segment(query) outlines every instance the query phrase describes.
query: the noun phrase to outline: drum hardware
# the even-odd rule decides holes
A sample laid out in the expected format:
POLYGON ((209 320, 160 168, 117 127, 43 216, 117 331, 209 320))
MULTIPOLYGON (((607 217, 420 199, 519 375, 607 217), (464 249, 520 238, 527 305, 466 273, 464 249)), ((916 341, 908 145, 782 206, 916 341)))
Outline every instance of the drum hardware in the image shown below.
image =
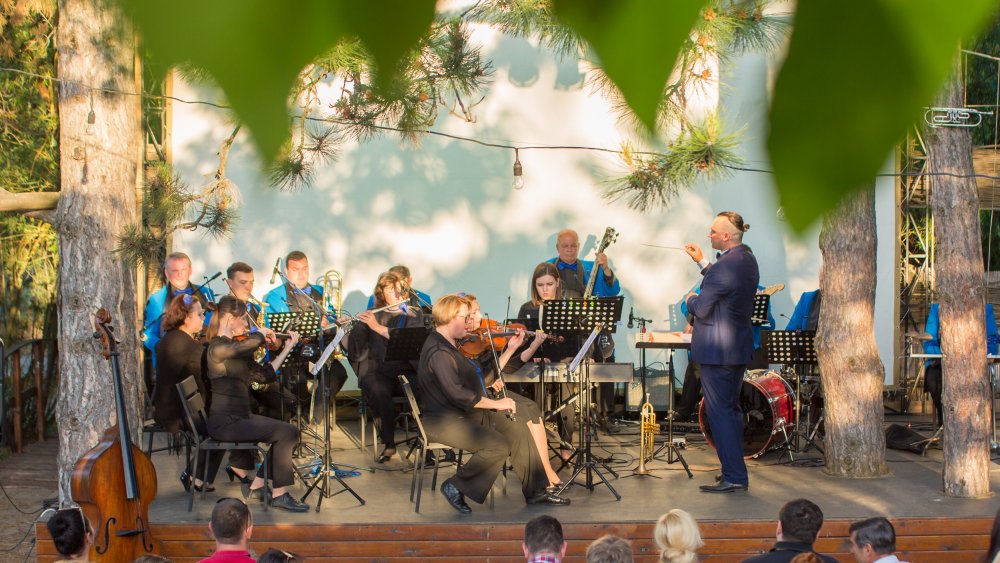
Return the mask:
MULTIPOLYGON (((776 372, 769 371, 763 376, 755 374, 745 376, 740 396, 740 407, 746 415, 755 412, 759 413, 759 418, 754 416, 745 416, 744 437, 744 458, 754 459, 774 449, 785 448, 791 457, 790 437, 787 429, 796 425, 788 422, 792 417, 794 407, 793 392, 789 383, 776 372), (783 443, 776 443, 775 436, 780 432, 784 439, 783 443)), ((715 448, 705 411, 704 400, 699 407, 699 424, 708 444, 715 448)))

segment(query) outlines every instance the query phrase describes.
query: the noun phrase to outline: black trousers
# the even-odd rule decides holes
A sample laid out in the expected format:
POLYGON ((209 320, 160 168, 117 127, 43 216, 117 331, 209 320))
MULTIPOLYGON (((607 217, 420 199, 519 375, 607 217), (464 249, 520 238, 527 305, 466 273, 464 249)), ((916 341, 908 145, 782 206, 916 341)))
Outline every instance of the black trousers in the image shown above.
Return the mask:
POLYGON ((935 410, 937 423, 938 427, 943 425, 943 408, 942 399, 943 385, 941 359, 934 359, 926 366, 924 376, 924 391, 930 394, 935 410))
MULTIPOLYGON (((196 464, 196 472, 192 473, 191 461, 187 458, 185 469, 186 473, 204 481, 208 483, 213 483, 225 453, 225 450, 202 450, 197 457, 196 464)), ((200 421, 201 417, 196 418, 197 431, 201 435, 207 434, 207 430, 200 421)))
POLYGON ((471 457, 458 469, 451 482, 468 498, 478 503, 484 502, 506 459, 510 455, 514 470, 522 481, 522 492, 526 499, 547 486, 548 482, 538 451, 523 419, 509 420, 505 414, 474 408, 470 413, 427 413, 422 416, 422 422, 430 440, 442 443, 471 453, 471 457))
MULTIPOLYGON (((228 415, 210 415, 208 422, 208 434, 217 440, 224 441, 262 442, 271 444, 269 466, 274 487, 284 487, 293 484, 293 472, 292 451, 299 438, 299 431, 295 426, 275 419, 252 414, 247 419, 228 415)), ((230 452, 230 463, 235 467, 242 469, 252 469, 255 465, 253 452, 249 450, 235 450, 230 452)), ((259 470, 256 476, 264 478, 263 472, 259 470)))
POLYGON ((701 372, 699 364, 689 359, 685 372, 680 400, 677 404, 675 410, 678 420, 688 420, 697 413, 698 403, 701 393, 701 372))
MULTIPOLYGON (((400 397, 404 396, 403 390, 397 374, 393 375, 382 374, 375 370, 371 370, 363 377, 359 377, 359 385, 376 426, 379 439, 386 447, 395 447, 395 408, 394 397, 400 397)), ((404 373, 413 387, 417 380, 414 373, 404 373)), ((419 389, 413 388, 415 396, 419 396, 419 389)))

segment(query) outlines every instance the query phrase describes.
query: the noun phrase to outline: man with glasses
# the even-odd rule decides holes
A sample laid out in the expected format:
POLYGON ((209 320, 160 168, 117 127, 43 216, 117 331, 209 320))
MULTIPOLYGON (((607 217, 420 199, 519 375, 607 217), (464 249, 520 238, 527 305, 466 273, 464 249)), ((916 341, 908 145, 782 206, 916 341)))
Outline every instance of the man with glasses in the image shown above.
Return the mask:
POLYGON ((231 498, 221 498, 213 508, 209 528, 216 541, 216 549, 210 557, 203 559, 198 563, 254 563, 255 559, 250 555, 249 544, 253 529, 252 516, 248 506, 241 499, 231 498))
POLYGON ((894 553, 896 549, 896 541, 894 527, 885 517, 875 517, 869 519, 853 523, 849 527, 850 536, 849 541, 849 550, 858 563, 906 563, 900 561, 894 553))

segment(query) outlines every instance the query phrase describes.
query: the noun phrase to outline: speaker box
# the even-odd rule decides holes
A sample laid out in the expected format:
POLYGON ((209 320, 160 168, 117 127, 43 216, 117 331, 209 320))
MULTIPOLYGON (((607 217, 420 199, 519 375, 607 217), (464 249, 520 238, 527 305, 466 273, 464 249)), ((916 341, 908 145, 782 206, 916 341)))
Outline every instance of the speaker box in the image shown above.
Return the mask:
MULTIPOLYGON (((653 406, 655 411, 664 413, 668 410, 669 402, 669 384, 666 370, 646 369, 646 391, 649 395, 649 399, 653 406)), ((626 385, 626 412, 639 412, 646 399, 642 393, 642 374, 641 369, 637 368, 634 373, 633 382, 626 385)))
POLYGON ((920 454, 927 439, 923 436, 913 431, 906 427, 896 424, 892 424, 886 430, 886 447, 888 448, 916 453, 920 454))

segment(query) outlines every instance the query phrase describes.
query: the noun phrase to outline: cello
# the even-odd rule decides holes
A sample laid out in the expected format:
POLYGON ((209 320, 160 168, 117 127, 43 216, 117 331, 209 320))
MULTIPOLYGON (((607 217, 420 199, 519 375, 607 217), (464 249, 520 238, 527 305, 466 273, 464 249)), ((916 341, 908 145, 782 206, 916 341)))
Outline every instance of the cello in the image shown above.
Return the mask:
POLYGON ((101 307, 94 318, 95 338, 101 339, 103 357, 111 360, 117 416, 117 423, 106 429, 98 445, 83 455, 75 464, 71 484, 72 497, 94 525, 95 541, 89 555, 92 560, 99 560, 129 562, 141 556, 159 551, 159 542, 152 537, 148 517, 148 506, 156 496, 157 484, 155 469, 147 455, 131 441, 119 363, 119 354, 109 312, 101 307))

